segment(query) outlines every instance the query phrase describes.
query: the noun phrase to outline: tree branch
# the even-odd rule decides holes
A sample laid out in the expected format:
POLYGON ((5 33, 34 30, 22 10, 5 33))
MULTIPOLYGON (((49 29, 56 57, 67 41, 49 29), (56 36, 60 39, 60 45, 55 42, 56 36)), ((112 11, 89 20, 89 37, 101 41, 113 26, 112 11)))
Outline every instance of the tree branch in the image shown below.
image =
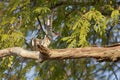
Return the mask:
POLYGON ((120 58, 120 46, 114 46, 110 47, 91 47, 79 48, 75 48, 59 49, 51 49, 45 48, 48 49, 49 52, 47 53, 50 55, 43 55, 45 54, 41 52, 43 51, 38 52, 40 51, 29 51, 19 47, 8 48, 6 49, 0 50, 0 56, 1 58, 6 56, 15 55, 20 56, 26 58, 34 59, 39 60, 39 59, 43 61, 46 60, 50 60, 57 59, 55 60, 62 59, 71 59, 86 58, 94 58, 98 60, 99 61, 118 61, 120 58))
MULTIPOLYGON (((101 0, 89 1, 69 1, 69 2, 66 0, 67 1, 63 0, 62 0, 60 1, 59 1, 55 4, 50 7, 50 9, 54 9, 63 5, 74 5, 87 6, 91 6, 92 5, 93 6, 97 4, 101 5, 102 7, 103 3, 106 4, 110 2, 99 1, 101 0)), ((120 3, 120 2, 116 2, 118 1, 115 2, 113 3, 119 5, 120 3)), ((118 10, 120 10, 120 6, 116 6, 118 7, 118 10)))
MULTIPOLYGON (((39 16, 37 16, 37 20, 39 24, 40 27, 41 28, 37 30, 43 29, 42 30, 42 32, 45 33, 42 26, 41 22, 39 18, 39 16)), ((38 30, 38 32, 39 32, 39 31, 38 30)))
POLYGON ((39 59, 39 55, 38 57, 39 53, 39 51, 29 51, 19 47, 14 47, 12 48, 8 48, 1 50, 0 51, 0 57, 3 57, 13 55, 14 56, 15 55, 20 56, 25 58, 38 59, 39 59))

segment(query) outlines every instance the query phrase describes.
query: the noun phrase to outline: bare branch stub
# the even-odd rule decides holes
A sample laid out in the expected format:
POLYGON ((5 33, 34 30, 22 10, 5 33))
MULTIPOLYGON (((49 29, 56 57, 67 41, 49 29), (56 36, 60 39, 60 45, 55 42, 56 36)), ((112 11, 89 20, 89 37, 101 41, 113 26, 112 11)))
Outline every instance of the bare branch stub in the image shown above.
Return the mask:
POLYGON ((49 56, 50 51, 49 50, 49 49, 41 45, 37 45, 39 49, 40 53, 46 56, 49 56))
POLYGON ((39 57, 39 62, 43 62, 44 60, 48 59, 49 55, 50 56, 49 52, 50 54, 50 50, 42 45, 37 45, 39 52, 40 52, 39 57))

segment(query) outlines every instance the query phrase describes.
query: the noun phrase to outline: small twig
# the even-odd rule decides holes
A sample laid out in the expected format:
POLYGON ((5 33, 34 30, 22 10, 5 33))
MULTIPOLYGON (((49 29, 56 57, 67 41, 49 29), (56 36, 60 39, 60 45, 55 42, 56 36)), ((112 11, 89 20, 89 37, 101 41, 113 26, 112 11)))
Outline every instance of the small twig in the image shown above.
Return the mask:
MULTIPOLYGON (((42 33, 43 31, 45 33, 42 26, 41 22, 38 16, 37 15, 37 19, 40 26, 40 29, 38 30, 42 29, 42 33)), ((38 32, 39 32, 40 31, 38 31, 38 32)))
POLYGON ((119 80, 117 76, 117 75, 112 67, 112 65, 110 65, 110 67, 116 79, 117 80, 119 80))

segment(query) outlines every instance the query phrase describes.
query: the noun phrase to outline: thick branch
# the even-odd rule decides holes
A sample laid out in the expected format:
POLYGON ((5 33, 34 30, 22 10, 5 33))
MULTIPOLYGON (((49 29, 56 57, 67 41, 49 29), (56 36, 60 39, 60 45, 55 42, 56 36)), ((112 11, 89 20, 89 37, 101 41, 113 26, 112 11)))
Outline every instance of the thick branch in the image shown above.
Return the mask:
POLYGON ((14 48, 9 48, 1 50, 0 51, 0 57, 3 57, 13 55, 21 56, 21 57, 35 59, 39 59, 39 51, 32 51, 24 50, 23 48, 17 47, 12 47, 14 48))
POLYGON ((64 49, 54 50, 50 52, 51 56, 50 55, 49 59, 70 59, 73 58, 71 59, 82 58, 94 58, 98 60, 99 61, 114 61, 119 60, 120 56, 120 46, 115 46, 117 47, 90 47, 82 48, 78 48, 64 49))
MULTIPOLYGON (((55 4, 50 7, 50 9, 54 9, 63 5, 74 5, 87 6, 91 6, 92 5, 93 6, 97 4, 101 5, 102 7, 103 5, 104 4, 108 4, 109 2, 110 1, 106 2, 98 0, 92 1, 69 1, 69 2, 66 0, 67 1, 63 0, 61 0, 59 1, 55 4)), ((119 5, 120 3, 120 2, 119 2, 115 1, 117 2, 112 3, 115 4, 119 5)), ((120 8, 120 6, 118 6, 118 11, 120 8)))
POLYGON ((59 49, 48 49, 49 51, 47 57, 45 57, 46 55, 45 56, 42 52, 36 51, 28 51, 23 49, 19 47, 8 48, 6 49, 0 50, 0 57, 3 57, 11 55, 16 55, 26 58, 36 59, 47 60, 51 60, 56 59, 56 60, 61 59, 70 59, 85 58, 94 58, 98 60, 99 61, 118 61, 120 58, 120 46, 113 46, 109 47, 91 47, 79 48, 75 48, 59 49), (44 59, 44 58, 44 57, 46 58, 44 59))

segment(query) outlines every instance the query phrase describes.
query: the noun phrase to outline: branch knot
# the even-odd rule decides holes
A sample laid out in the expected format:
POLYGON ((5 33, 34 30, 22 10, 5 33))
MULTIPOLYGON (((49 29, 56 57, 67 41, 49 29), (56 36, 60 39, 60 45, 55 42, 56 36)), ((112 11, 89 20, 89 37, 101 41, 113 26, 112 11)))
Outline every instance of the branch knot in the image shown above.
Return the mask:
POLYGON ((49 52, 50 54, 50 50, 42 45, 37 45, 38 49, 40 53, 39 58, 39 62, 41 62, 41 63, 49 57, 50 56, 49 52))

